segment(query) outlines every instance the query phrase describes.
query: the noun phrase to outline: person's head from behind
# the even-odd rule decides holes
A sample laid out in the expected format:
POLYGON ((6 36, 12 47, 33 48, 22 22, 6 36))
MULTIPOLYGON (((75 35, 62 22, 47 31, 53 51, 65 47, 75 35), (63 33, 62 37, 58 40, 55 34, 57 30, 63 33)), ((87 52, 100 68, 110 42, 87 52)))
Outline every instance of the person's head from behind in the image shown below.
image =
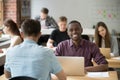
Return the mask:
POLYGON ((21 28, 22 34, 24 38, 30 38, 30 37, 35 39, 38 40, 38 37, 39 39, 41 32, 40 34, 41 27, 40 22, 32 19, 27 19, 22 23, 21 28))
POLYGON ((103 22, 98 22, 95 28, 95 42, 100 48, 101 46, 101 40, 104 39, 105 41, 105 46, 108 47, 110 46, 110 35, 107 27, 105 23, 103 22))
POLYGON ((49 11, 47 8, 42 8, 40 14, 41 19, 46 19, 48 15, 49 11))
POLYGON ((59 30, 62 32, 66 31, 67 27, 67 18, 65 16, 60 16, 62 17, 59 17, 58 23, 59 27, 59 30))
POLYGON ((13 35, 17 35, 20 36, 20 32, 18 27, 16 23, 11 19, 6 19, 3 24, 4 28, 3 30, 5 34, 13 35))
POLYGON ((80 41, 81 35, 83 30, 81 25, 80 22, 79 22, 75 20, 71 21, 68 25, 68 34, 70 38, 74 41, 80 41))
POLYGON ((107 27, 105 23, 103 22, 98 22, 95 29, 95 34, 96 36, 100 36, 100 37, 104 38, 108 36, 109 36, 109 32, 107 27))

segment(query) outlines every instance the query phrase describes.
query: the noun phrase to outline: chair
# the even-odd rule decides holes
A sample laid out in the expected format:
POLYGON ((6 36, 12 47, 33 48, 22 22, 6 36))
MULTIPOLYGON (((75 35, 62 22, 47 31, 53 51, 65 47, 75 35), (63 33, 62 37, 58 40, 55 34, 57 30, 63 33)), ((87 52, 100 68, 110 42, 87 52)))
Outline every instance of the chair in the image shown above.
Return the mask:
POLYGON ((119 55, 120 57, 120 38, 117 38, 118 43, 119 55))
POLYGON ((81 35, 82 38, 86 40, 90 40, 88 35, 81 35))
POLYGON ((38 80, 36 79, 31 77, 25 76, 18 76, 16 77, 11 78, 8 80, 38 80))

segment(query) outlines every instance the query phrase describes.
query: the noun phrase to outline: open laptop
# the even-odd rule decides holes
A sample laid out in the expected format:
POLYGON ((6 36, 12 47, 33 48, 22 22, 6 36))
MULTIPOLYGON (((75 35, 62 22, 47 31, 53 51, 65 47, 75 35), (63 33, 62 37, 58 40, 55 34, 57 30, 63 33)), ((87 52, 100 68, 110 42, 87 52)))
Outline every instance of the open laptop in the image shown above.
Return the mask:
POLYGON ((110 58, 111 58, 110 52, 110 48, 99 48, 101 53, 105 56, 105 58, 109 59, 110 58))
POLYGON ((66 56, 68 57, 64 56, 57 56, 57 58, 61 65, 63 69, 67 76, 80 76, 85 75, 84 66, 84 57, 72 57, 68 56, 70 57, 66 56))

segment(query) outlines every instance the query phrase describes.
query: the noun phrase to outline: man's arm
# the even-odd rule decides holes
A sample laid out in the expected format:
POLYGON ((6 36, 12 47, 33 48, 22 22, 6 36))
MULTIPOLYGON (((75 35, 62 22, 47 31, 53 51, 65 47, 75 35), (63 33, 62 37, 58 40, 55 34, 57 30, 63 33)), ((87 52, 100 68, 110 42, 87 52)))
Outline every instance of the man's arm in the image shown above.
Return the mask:
POLYGON ((47 47, 51 48, 55 47, 53 45, 54 40, 50 39, 48 39, 47 43, 47 47))
POLYGON ((99 47, 98 47, 94 44, 91 45, 94 47, 91 47, 91 51, 93 60, 97 63, 97 65, 91 66, 86 67, 85 69, 88 71, 95 71, 93 72, 99 71, 97 72, 102 71, 107 71, 108 69, 108 63, 105 58, 100 52, 99 47))
POLYGON ((55 75, 57 76, 58 80, 66 80, 66 76, 63 70, 62 70, 56 74, 55 75))
POLYGON ((107 71, 108 69, 108 64, 102 64, 94 66, 85 67, 85 70, 88 72, 96 72, 103 71, 107 71))
POLYGON ((5 77, 7 78, 11 78, 11 73, 5 70, 4 71, 5 77))
POLYGON ((51 28, 58 28, 58 24, 56 22, 53 18, 52 16, 50 19, 51 24, 51 28))

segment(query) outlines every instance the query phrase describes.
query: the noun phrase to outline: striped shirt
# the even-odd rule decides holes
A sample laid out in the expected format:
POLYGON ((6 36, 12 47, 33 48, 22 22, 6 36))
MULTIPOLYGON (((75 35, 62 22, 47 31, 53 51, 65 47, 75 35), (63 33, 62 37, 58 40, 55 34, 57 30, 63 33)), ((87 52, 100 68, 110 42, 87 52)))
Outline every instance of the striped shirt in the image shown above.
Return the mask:
POLYGON ((81 56, 85 58, 85 67, 89 66, 93 66, 92 59, 98 64, 108 64, 108 63, 105 58, 100 52, 99 48, 93 43, 89 41, 82 39, 81 40, 81 41, 78 47, 76 48, 73 44, 72 40, 70 39, 68 40, 63 41, 59 44, 58 45, 55 52, 56 56, 81 56))

